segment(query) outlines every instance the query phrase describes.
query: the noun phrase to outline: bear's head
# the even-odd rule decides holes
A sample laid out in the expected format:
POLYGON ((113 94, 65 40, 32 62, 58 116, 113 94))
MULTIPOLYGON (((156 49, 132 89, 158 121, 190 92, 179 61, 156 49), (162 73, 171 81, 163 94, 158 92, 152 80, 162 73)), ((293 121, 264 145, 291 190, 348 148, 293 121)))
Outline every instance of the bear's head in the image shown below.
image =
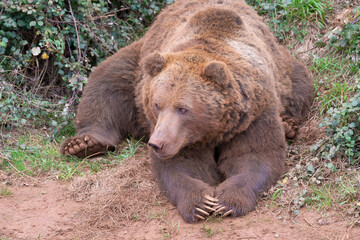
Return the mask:
POLYGON ((188 52, 161 55, 155 52, 143 60, 143 67, 144 73, 143 80, 142 97, 145 113, 152 126, 152 133, 148 144, 159 158, 167 159, 172 157, 185 147, 195 143, 208 144, 215 144, 228 139, 235 133, 245 129, 251 121, 251 117, 248 111, 249 108, 246 97, 235 80, 232 73, 224 62, 212 59, 204 55, 188 52))

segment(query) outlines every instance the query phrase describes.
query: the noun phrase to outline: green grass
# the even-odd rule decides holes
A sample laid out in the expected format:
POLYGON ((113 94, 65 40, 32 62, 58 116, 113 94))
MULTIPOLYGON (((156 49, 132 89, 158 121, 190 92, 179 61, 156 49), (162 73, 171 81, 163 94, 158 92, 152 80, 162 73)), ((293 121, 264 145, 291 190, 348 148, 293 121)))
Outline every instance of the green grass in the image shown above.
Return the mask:
POLYGON ((0 169, 4 171, 14 171, 15 173, 32 177, 35 176, 40 176, 46 173, 51 173, 62 179, 69 179, 76 175, 82 175, 89 170, 90 172, 97 172, 104 168, 113 166, 125 161, 128 158, 133 156, 141 145, 141 141, 129 140, 121 145, 121 149, 120 153, 109 153, 105 158, 97 158, 95 162, 92 158, 82 160, 75 157, 67 156, 62 156, 59 152, 59 146, 53 142, 50 141, 48 137, 40 136, 42 135, 28 133, 28 134, 16 137, 13 144, 8 144, 1 152, 1 157, 4 159, 0 165, 0 169))
POLYGON ((246 2, 251 5, 256 7, 257 10, 260 15, 267 14, 273 17, 282 17, 289 21, 299 20, 304 21, 313 21, 319 23, 323 25, 326 21, 326 17, 328 13, 332 10, 332 1, 316 0, 253 0, 247 0, 246 2))
POLYGON ((170 239, 177 235, 179 233, 180 227, 180 221, 176 222, 175 223, 170 220, 170 221, 165 220, 165 227, 162 227, 160 230, 162 234, 162 239, 170 239))
POLYGON ((164 210, 157 212, 150 213, 152 214, 149 216, 149 219, 159 219, 157 218, 162 219, 167 215, 167 212, 164 210))
POLYGON ((5 188, 1 188, 0 193, 0 197, 7 197, 12 195, 11 189, 10 191, 7 187, 3 187, 5 188))
POLYGON ((202 228, 201 228, 204 233, 205 236, 207 237, 211 237, 218 233, 221 233, 222 231, 221 229, 217 228, 215 230, 210 227, 209 227, 204 224, 203 224, 202 228))
POLYGON ((359 77, 357 74, 354 75, 351 62, 342 56, 335 53, 331 53, 331 54, 320 57, 315 56, 312 60, 312 64, 310 69, 313 73, 314 77, 314 83, 315 91, 317 92, 316 101, 318 101, 320 106, 320 114, 324 115, 323 114, 332 107, 340 106, 348 100, 349 96, 351 96, 355 88, 355 84, 349 84, 352 80, 352 78, 354 82, 356 78, 359 77))
POLYGON ((325 209, 340 207, 341 208, 347 205, 347 208, 356 207, 359 205, 360 194, 359 190, 360 186, 360 173, 344 175, 334 180, 321 185, 315 185, 311 187, 311 191, 305 199, 305 203, 309 206, 312 206, 320 210, 325 209))
MULTIPOLYGON (((131 157, 135 155, 136 151, 138 150, 142 143, 142 139, 138 140, 137 140, 133 138, 129 138, 131 139, 126 139, 122 145, 122 149, 120 153, 120 154, 115 153, 111 152, 108 152, 108 155, 112 158, 114 158, 116 163, 124 162, 126 159, 131 157)), ((119 151, 114 151, 117 152, 119 151)))
POLYGON ((294 38, 301 42, 308 33, 307 26, 311 23, 315 23, 320 28, 324 27, 330 14, 332 11, 332 1, 316 0, 246 0, 247 3, 255 8, 259 15, 266 16, 270 28, 278 39, 285 42, 290 41, 294 38))
POLYGON ((283 2, 289 3, 283 6, 288 11, 289 17, 290 18, 294 18, 299 19, 303 21, 314 21, 322 26, 323 26, 326 21, 326 18, 327 14, 331 9, 331 7, 332 1, 316 0, 288 0, 283 2))

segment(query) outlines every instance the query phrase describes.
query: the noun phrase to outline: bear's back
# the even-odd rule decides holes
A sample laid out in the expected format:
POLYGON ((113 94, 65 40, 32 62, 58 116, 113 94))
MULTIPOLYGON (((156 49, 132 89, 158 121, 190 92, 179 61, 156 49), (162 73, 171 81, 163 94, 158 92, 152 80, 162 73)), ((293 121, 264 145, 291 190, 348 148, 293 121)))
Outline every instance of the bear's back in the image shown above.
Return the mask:
POLYGON ((158 52, 162 54, 172 53, 182 51, 188 49, 192 45, 199 45, 200 49, 205 42, 207 50, 214 58, 225 62, 240 81, 256 81, 256 79, 239 74, 242 72, 255 72, 263 74, 261 82, 255 83, 263 86, 261 87, 272 92, 276 91, 277 96, 288 95, 291 88, 291 81, 288 76, 293 63, 292 56, 284 48, 277 43, 275 38, 260 16, 249 6, 242 0, 203 0, 199 1, 191 0, 178 0, 172 5, 167 7, 158 15, 157 19, 147 32, 143 38, 144 42, 141 53, 141 59, 154 52, 158 52))

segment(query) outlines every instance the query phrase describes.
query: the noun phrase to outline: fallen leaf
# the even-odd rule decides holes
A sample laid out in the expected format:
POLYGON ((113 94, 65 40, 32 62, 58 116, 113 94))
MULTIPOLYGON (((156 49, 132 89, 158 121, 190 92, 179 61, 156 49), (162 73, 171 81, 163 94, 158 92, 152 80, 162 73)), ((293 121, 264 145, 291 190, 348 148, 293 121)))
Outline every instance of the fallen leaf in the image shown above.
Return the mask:
POLYGON ((49 58, 49 56, 45 51, 41 56, 42 60, 43 58, 44 60, 49 58))

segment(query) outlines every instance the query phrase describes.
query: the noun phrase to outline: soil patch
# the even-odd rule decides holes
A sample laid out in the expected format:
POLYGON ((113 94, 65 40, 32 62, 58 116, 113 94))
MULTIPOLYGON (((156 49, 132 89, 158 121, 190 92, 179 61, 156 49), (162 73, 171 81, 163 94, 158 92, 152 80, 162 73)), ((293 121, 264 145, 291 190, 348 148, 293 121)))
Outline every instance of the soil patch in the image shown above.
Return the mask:
POLYGON ((286 209, 273 206, 270 199, 259 199, 257 210, 244 217, 238 218, 211 218, 205 222, 200 222, 196 224, 188 224, 184 222, 175 207, 171 205, 159 191, 151 175, 148 159, 143 152, 116 167, 91 176, 74 178, 71 182, 55 180, 46 180, 36 184, 25 184, 15 183, 7 188, 12 192, 12 196, 0 198, 0 235, 6 239, 202 239, 206 238, 219 239, 341 239, 357 239, 360 234, 360 229, 353 219, 347 219, 342 213, 333 211, 320 212, 309 209, 301 209, 299 215, 294 218, 286 209))

